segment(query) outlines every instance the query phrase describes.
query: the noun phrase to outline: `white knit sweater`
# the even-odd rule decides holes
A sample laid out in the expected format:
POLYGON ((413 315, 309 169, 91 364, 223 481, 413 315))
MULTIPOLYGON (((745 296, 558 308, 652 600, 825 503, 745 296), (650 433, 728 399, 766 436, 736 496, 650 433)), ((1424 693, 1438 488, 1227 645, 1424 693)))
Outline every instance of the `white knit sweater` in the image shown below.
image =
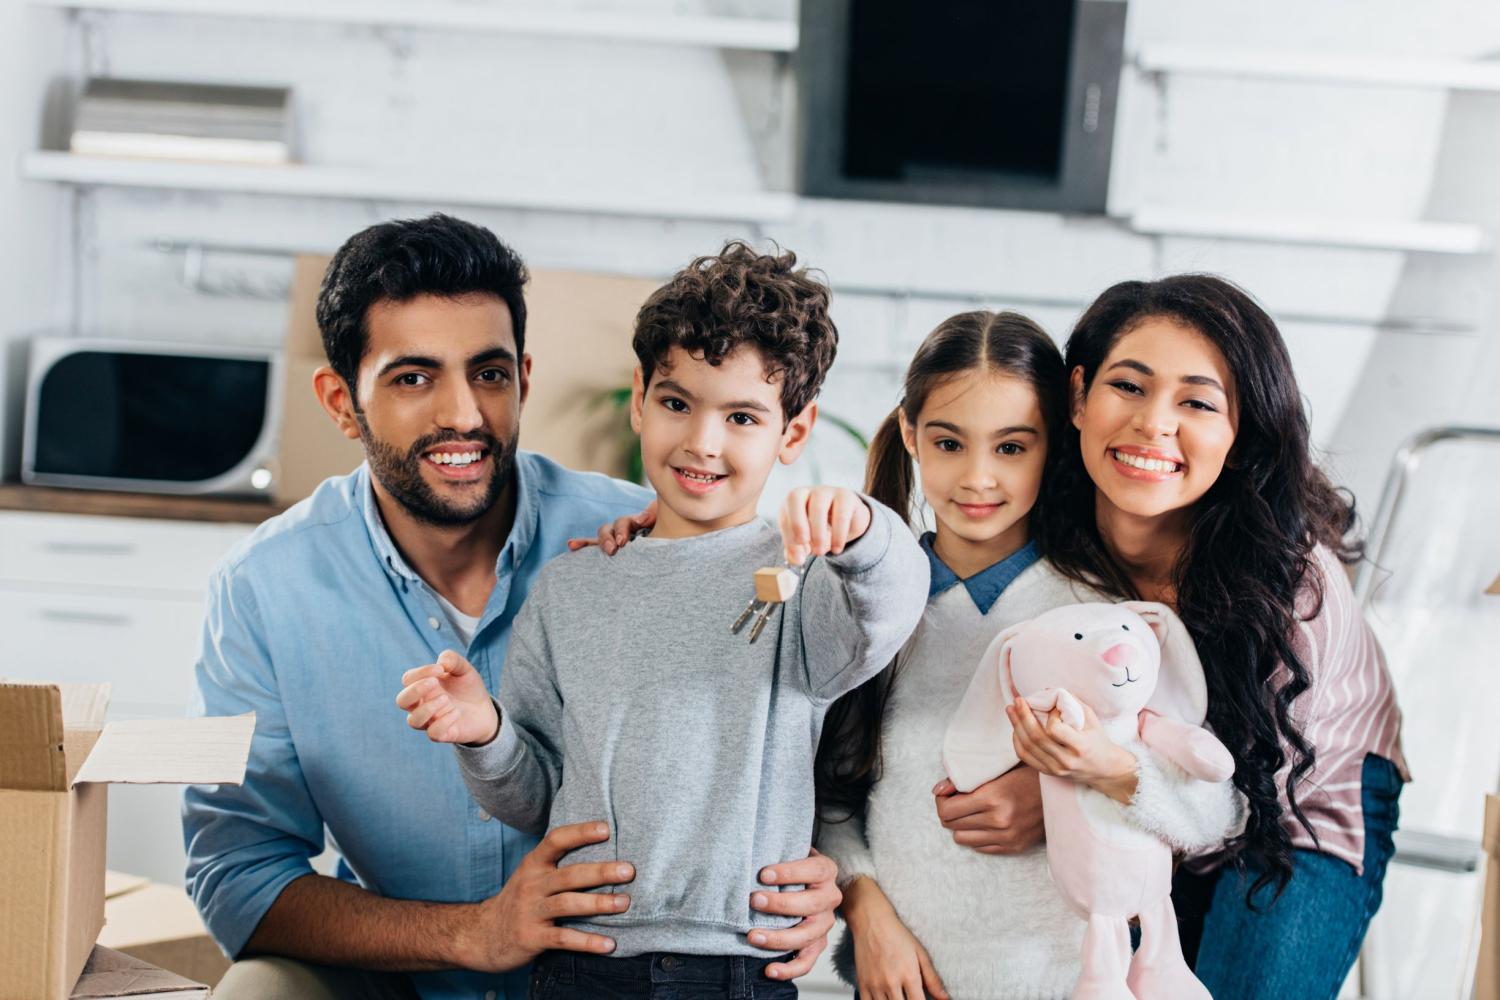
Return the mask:
MULTIPOLYGON (((953 1000, 1046 1000, 1069 997, 1077 977, 1084 922, 1053 886, 1041 844, 1021 855, 993 856, 958 846, 937 818, 931 788, 944 774, 940 756, 944 733, 989 642, 1004 628, 1062 605, 1100 598, 1064 578, 1043 559, 1017 577, 984 615, 961 584, 932 597, 920 624, 900 655, 897 679, 882 724, 882 772, 870 795, 865 820, 823 825, 817 847, 839 863, 841 884, 863 874, 875 879, 909 929, 927 949, 953 1000)), ((1212 784, 1192 779, 1136 744, 1130 747, 1141 762, 1138 791, 1125 813, 1133 823, 1162 837, 1180 851, 1196 854, 1217 846, 1244 824, 1243 800, 1230 783, 1212 784)), ((841 941, 841 972, 849 976, 850 941, 841 941)))

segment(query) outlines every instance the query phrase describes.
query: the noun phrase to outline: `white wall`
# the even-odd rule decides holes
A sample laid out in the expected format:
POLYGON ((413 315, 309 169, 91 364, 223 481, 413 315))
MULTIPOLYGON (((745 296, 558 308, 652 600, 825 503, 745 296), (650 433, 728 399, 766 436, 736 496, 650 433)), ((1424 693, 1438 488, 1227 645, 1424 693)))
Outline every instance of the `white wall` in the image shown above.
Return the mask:
POLYGON ((33 10, 22 4, 0 4, 0 165, 0 267, 0 292, 5 306, 0 312, 0 424, 0 477, 14 477, 18 460, 19 420, 17 387, 24 361, 18 337, 26 333, 55 328, 67 323, 71 274, 69 193, 63 190, 24 183, 10 165, 43 139, 48 112, 60 103, 59 86, 65 86, 74 66, 62 20, 53 12, 33 10))

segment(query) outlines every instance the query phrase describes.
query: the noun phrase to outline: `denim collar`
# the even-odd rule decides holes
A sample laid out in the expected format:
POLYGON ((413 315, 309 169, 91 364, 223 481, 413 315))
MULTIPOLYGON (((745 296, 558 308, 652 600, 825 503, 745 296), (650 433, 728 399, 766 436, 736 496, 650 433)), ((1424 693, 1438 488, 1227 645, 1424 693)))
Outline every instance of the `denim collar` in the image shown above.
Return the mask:
POLYGON ((928 558, 931 570, 929 600, 961 582, 981 615, 987 614, 1004 591, 1017 577, 1039 559, 1039 552, 1035 542, 1031 541, 1009 556, 963 580, 939 558, 933 547, 934 533, 926 532, 919 541, 928 558))
MULTIPOLYGON (((511 568, 522 562, 538 529, 540 505, 534 478, 526 467, 526 457, 518 451, 514 459, 512 472, 516 489, 516 512, 509 536, 498 557, 496 567, 497 580, 507 570, 507 559, 511 568)), ((422 582, 400 553, 385 527, 376 500, 367 462, 357 472, 356 491, 362 495, 362 512, 372 545, 383 566, 409 583, 422 582)))

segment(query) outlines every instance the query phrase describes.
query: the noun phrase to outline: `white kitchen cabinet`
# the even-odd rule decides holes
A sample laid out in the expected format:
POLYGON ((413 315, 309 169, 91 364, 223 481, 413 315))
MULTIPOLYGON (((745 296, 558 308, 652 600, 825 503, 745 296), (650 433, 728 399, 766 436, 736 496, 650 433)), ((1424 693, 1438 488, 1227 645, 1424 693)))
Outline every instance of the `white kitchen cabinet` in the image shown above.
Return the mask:
MULTIPOLYGON (((182 716, 189 702, 202 625, 207 579, 218 560, 254 529, 252 524, 0 510, 0 676, 29 681, 110 682, 112 719, 182 716)), ((185 863, 176 786, 111 786, 108 866, 181 885, 185 863)))

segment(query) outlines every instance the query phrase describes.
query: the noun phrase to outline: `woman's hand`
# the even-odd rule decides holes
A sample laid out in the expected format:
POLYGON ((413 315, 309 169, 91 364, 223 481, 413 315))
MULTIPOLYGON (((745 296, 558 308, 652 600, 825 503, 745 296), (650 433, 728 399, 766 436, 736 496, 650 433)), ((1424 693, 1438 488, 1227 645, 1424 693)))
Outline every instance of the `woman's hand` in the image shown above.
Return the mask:
POLYGON ((568 551, 576 551, 589 546, 598 545, 606 555, 612 555, 636 536, 635 535, 652 527, 656 521, 658 503, 654 498, 641 513, 621 517, 599 529, 596 539, 576 538, 567 541, 568 551))
POLYGON ((841 553, 845 547, 863 535, 869 528, 872 518, 871 510, 857 493, 847 488, 817 486, 793 489, 787 496, 780 510, 779 521, 788 565, 800 566, 810 557, 841 553))
POLYGON ((1022 762, 1042 773, 1078 781, 1124 804, 1128 804, 1136 791, 1138 763, 1134 755, 1109 739, 1092 708, 1083 704, 1084 724, 1080 730, 1064 722, 1059 711, 1053 710, 1040 719, 1024 699, 1019 697, 1005 708, 1013 729, 1013 744, 1022 762))
POLYGON ((401 681, 405 686, 396 698, 396 705, 407 712, 407 722, 411 728, 427 732, 428 738, 434 742, 481 744, 490 742, 499 731, 499 715, 482 679, 469 662, 453 650, 444 650, 436 662, 406 671, 401 681))
POLYGON ((941 1000, 948 1000, 948 995, 927 952, 901 920, 874 879, 861 876, 845 887, 843 912, 854 940, 858 996, 863 1000, 923 1000, 928 996, 941 1000))

